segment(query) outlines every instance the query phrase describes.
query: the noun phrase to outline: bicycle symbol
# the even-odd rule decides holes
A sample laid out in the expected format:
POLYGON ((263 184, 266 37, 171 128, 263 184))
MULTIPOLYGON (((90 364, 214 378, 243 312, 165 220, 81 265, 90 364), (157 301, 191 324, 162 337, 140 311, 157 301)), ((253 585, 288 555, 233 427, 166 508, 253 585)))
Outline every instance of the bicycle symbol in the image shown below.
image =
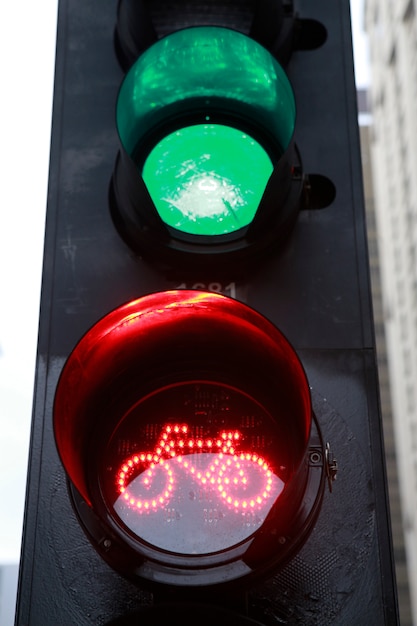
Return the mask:
POLYGON ((245 452, 240 450, 242 435, 238 430, 221 430, 216 437, 199 438, 191 435, 187 424, 165 424, 153 451, 135 454, 123 462, 117 473, 116 483, 118 492, 130 507, 140 513, 154 511, 167 505, 174 496, 178 497, 185 482, 195 484, 210 492, 210 497, 217 498, 231 509, 237 511, 250 511, 261 507, 273 495, 277 496, 277 481, 282 482, 271 470, 266 460, 254 452, 245 452))

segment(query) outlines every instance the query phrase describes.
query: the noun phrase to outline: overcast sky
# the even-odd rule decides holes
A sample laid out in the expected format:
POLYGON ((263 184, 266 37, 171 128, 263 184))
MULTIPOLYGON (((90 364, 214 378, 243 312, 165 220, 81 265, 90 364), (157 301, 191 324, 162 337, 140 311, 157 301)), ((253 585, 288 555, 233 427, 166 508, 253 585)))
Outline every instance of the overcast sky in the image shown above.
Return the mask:
MULTIPOLYGON (((2 82, 0 129, 2 152, 1 175, 0 248, 0 456, 0 563, 17 562, 19 558, 21 529, 23 511, 35 362, 47 181, 53 81, 53 73, 57 0, 44 0, 37 2, 30 0, 11 0, 0 4, 0 63, 2 82)), ((352 0, 352 14, 355 26, 357 82, 360 87, 366 85, 369 80, 365 39, 360 32, 363 0, 352 0)))
POLYGON ((2 81, 2 93, 0 109, 1 167, 0 252, 0 493, 0 563, 18 561, 27 463, 38 317, 47 181, 55 41, 56 12, 57 0, 0 2, 0 73, 2 81))

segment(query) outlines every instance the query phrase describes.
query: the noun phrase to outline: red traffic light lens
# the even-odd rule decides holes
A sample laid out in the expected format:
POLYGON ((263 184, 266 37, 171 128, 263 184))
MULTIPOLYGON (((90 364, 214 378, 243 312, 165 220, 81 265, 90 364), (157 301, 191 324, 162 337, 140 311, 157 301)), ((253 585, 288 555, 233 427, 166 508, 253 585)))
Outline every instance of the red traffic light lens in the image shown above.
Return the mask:
MULTIPOLYGON (((158 573, 135 567, 140 576, 174 584, 181 570, 181 584, 206 584, 206 565, 212 572, 234 559, 239 564, 226 575, 234 578, 252 573, 252 567, 240 560, 244 553, 252 562, 276 560, 264 536, 287 532, 300 508, 309 479, 308 459, 312 418, 309 387, 302 365, 286 339, 269 321, 246 305, 219 294, 182 290, 151 294, 120 307, 99 321, 78 343, 62 371, 54 402, 54 427, 58 452, 77 496, 89 506, 81 507, 89 519, 83 522, 93 539, 98 523, 113 538, 130 568, 136 557, 141 564, 146 555, 158 573), (257 547, 257 532, 263 528, 262 547, 257 547), (194 574, 186 575, 191 557, 194 574), (196 566, 202 576, 195 575, 196 566)), ((112 563, 111 553, 104 555, 112 563)))

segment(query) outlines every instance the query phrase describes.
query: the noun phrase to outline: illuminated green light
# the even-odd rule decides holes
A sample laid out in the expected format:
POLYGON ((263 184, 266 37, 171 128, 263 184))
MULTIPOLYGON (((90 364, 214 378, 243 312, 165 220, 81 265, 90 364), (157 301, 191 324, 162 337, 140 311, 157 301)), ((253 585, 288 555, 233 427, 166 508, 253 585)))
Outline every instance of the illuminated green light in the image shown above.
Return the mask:
POLYGON ((215 124, 200 124, 183 128, 168 135, 153 148, 144 165, 143 177, 156 208, 161 218, 167 225, 186 233, 197 235, 220 235, 230 233, 248 225, 253 219, 273 168, 271 160, 265 150, 249 135, 231 127, 215 124))
POLYGON ((176 32, 161 39, 143 53, 128 72, 119 91, 116 114, 118 132, 123 148, 137 166, 158 213, 167 225, 184 233, 196 235, 222 235, 231 233, 250 224, 254 218, 273 169, 292 142, 296 115, 294 94, 284 70, 269 52, 255 41, 238 32, 220 27, 195 27, 176 32))

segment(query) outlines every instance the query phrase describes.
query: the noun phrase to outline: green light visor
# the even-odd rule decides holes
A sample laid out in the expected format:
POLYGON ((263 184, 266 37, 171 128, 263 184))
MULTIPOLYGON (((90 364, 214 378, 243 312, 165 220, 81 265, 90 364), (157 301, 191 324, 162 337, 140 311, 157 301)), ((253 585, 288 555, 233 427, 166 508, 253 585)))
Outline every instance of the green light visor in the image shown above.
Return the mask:
POLYGON ((235 31, 217 27, 197 27, 178 31, 159 41, 141 55, 125 77, 117 100, 117 126, 122 146, 136 163, 157 211, 165 224, 182 232, 194 235, 223 235, 239 230, 252 222, 275 164, 291 142, 295 124, 295 104, 293 92, 283 69, 267 50, 253 40, 235 31))

